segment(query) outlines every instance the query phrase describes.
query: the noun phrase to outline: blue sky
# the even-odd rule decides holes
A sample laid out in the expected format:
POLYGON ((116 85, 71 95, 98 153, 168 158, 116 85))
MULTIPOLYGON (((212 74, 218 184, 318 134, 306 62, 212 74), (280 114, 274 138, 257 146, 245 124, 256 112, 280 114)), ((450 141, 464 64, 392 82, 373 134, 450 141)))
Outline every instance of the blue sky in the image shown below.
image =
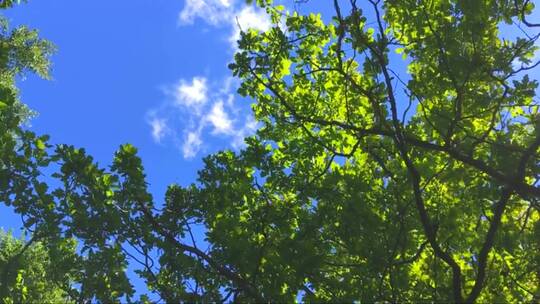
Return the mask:
MULTIPOLYGON (((227 65, 232 59, 235 49, 234 42, 238 34, 238 23, 242 28, 253 27, 263 30, 270 25, 265 14, 240 0, 208 0, 204 2, 193 0, 136 0, 92 1, 30 0, 28 4, 21 5, 4 13, 14 26, 24 24, 40 30, 40 36, 53 42, 58 50, 53 57, 52 80, 43 80, 31 75, 19 81, 22 100, 40 114, 31 121, 31 129, 40 134, 50 134, 52 143, 66 143, 85 148, 103 167, 110 164, 114 152, 120 144, 131 143, 139 149, 150 185, 150 190, 158 202, 162 199, 167 186, 172 183, 186 185, 195 181, 197 170, 202 168, 202 156, 226 148, 237 149, 242 146, 242 138, 256 130, 256 124, 251 117, 249 102, 235 94, 237 80, 231 78, 227 65)), ((331 15, 330 1, 314 1, 295 7, 301 11, 321 12, 327 21, 331 15)), ((19 226, 19 218, 1 206, 0 211, 0 226, 7 228, 19 226)), ((293 7, 293 0, 286 0, 287 7, 293 7)))
MULTIPOLYGON (((12 26, 25 25, 39 30, 40 36, 53 42, 58 49, 52 59, 52 80, 43 80, 31 74, 18 82, 22 100, 40 114, 31 121, 31 129, 40 134, 50 134, 52 143, 66 143, 85 148, 103 167, 110 164, 114 152, 120 144, 131 143, 139 149, 150 185, 150 189, 157 201, 161 201, 168 184, 175 183, 186 185, 195 181, 197 170, 201 168, 204 155, 226 148, 239 149, 242 145, 244 136, 252 134, 256 127, 250 113, 250 102, 235 94, 237 83, 227 68, 233 57, 240 28, 254 27, 263 31, 271 25, 264 12, 239 0, 176 1, 164 0, 66 1, 57 0, 43 1, 31 1, 4 12, 12 26)), ((19 218, 3 210, 0 216, 3 228, 18 227, 19 218)), ((295 7, 300 10, 327 11, 331 7, 312 3, 295 7)))
MULTIPOLYGON (((159 205, 168 184, 175 183, 186 185, 196 181, 197 170, 202 168, 202 156, 226 148, 238 149, 242 147, 243 137, 253 133, 257 126, 250 114, 250 101, 241 98, 234 93, 238 84, 226 66, 232 61, 240 28, 254 27, 263 30, 270 26, 268 18, 262 11, 239 0, 208 0, 204 3, 196 0, 178 1, 162 0, 68 1, 55 0, 45 1, 31 0, 27 3, 4 12, 12 26, 25 25, 39 30, 40 36, 53 42, 58 49, 52 59, 52 80, 44 80, 30 74, 18 82, 22 100, 40 114, 31 121, 31 129, 39 134, 50 134, 52 143, 66 143, 85 148, 102 167, 110 165, 115 150, 123 143, 131 143, 137 147, 144 164, 151 192, 159 205)), ((15 229, 15 234, 19 236, 21 224, 18 216, 2 205, 0 209, 0 228, 15 229)), ((144 291, 144 285, 138 280, 133 280, 137 290, 144 291)), ((308 10, 321 10, 320 5, 309 5, 308 10)))
MULTIPOLYGON (((264 31, 270 25, 267 17, 262 11, 239 0, 164 0, 66 1, 56 0, 44 1, 33 0, 4 12, 13 26, 24 24, 39 30, 41 37, 48 39, 56 45, 57 51, 53 57, 52 80, 43 80, 31 75, 19 82, 22 100, 40 114, 31 121, 31 128, 39 134, 50 134, 53 143, 66 143, 85 148, 103 166, 107 166, 119 144, 130 143, 137 147, 146 169, 151 191, 159 202, 169 183, 188 184, 196 180, 196 171, 202 167, 202 156, 226 148, 239 149, 242 145, 242 138, 255 130, 256 124, 251 117, 249 102, 235 94, 237 80, 231 78, 227 65, 232 59, 239 28, 254 27, 264 31)), ((293 0, 285 0, 284 4, 304 12, 321 12, 326 20, 332 15, 331 2, 312 1, 294 6, 293 0)), ((1 214, 2 223, 16 224, 12 217, 1 214)))
POLYGON ((230 121, 237 119, 234 128, 241 128, 241 118, 232 115, 231 110, 244 108, 237 99, 230 109, 220 105, 230 101, 229 95, 234 92, 232 86, 227 87, 228 73, 226 66, 233 52, 229 38, 231 30, 226 24, 209 24, 184 9, 182 1, 31 1, 26 5, 20 6, 8 14, 14 24, 26 24, 40 30, 41 36, 54 42, 58 49, 53 59, 52 82, 29 77, 20 83, 23 100, 41 114, 32 121, 32 129, 38 132, 51 134, 54 143, 70 143, 85 148, 102 164, 108 163, 119 144, 128 142, 138 146, 152 184, 164 186, 171 182, 186 184, 194 179, 196 168, 200 167, 200 156, 223 147, 226 142, 219 140, 234 136, 230 121), (210 121, 205 123, 205 128, 198 130, 194 125, 201 124, 198 115, 208 115, 211 110, 219 132, 213 129, 210 121), (188 136, 193 140, 190 146, 184 144, 188 136), (196 139, 188 134, 198 131, 196 139))
MULTIPOLYGON (((121 143, 130 143, 136 146, 145 166, 151 192, 159 204, 169 183, 188 184, 195 181, 197 170, 201 168, 203 156, 221 149, 242 147, 243 137, 252 133, 257 126, 250 115, 249 101, 235 95, 236 81, 231 78, 227 66, 233 56, 239 31, 238 26, 265 29, 270 26, 268 17, 254 7, 222 0, 209 1, 203 6, 200 1, 141 0, 103 1, 34 1, 5 12, 13 27, 24 24, 40 30, 40 36, 53 42, 58 50, 53 57, 52 80, 47 81, 31 75, 19 81, 22 100, 40 114, 31 121, 31 129, 40 134, 50 134, 52 143, 66 143, 85 148, 103 167, 109 165, 116 150, 121 143)), ((15 234, 19 236, 20 218, 6 207, 0 206, 0 227, 15 229, 15 234)), ((144 284, 131 274, 135 287, 139 292, 145 291, 144 284)))

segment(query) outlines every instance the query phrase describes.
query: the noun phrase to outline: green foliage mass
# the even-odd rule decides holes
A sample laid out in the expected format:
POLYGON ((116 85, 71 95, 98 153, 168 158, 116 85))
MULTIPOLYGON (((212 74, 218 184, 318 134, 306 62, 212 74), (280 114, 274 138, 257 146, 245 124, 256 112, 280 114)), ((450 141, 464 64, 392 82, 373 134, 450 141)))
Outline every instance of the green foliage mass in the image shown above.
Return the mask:
POLYGON ((535 7, 529 0, 335 1, 333 19, 327 23, 317 14, 301 15, 266 1, 255 1, 271 15, 274 26, 266 32, 243 31, 231 70, 242 81, 238 93, 253 98, 253 111, 262 128, 246 141, 246 148, 239 152, 225 151, 206 157, 197 182, 187 187, 170 185, 163 202, 155 202, 147 188, 144 171, 135 146, 121 145, 108 168, 99 167, 84 150, 67 145, 50 146, 46 138, 23 130, 12 78, 27 69, 45 74, 50 46, 26 29, 2 33, 2 72, 3 103, 1 117, 0 201, 15 207, 44 248, 54 249, 77 238, 81 248, 63 270, 70 275, 70 296, 82 302, 132 302, 134 291, 125 271, 129 261, 139 266, 137 273, 165 303, 229 301, 242 302, 409 302, 540 302, 540 166, 540 127, 538 82, 527 75, 539 65, 533 60, 540 27, 526 18, 535 7), (59 168, 51 177, 59 187, 52 187, 39 178, 51 164, 59 168), (520 32, 507 38, 501 30, 507 24, 519 26, 520 32), (205 245, 193 235, 194 226, 205 227, 205 245))
POLYGON ((64 247, 55 252, 56 257, 41 243, 35 242, 36 238, 31 238, 27 243, 22 239, 15 238, 10 234, 0 230, 0 300, 4 303, 69 303, 73 302, 66 291, 71 288, 69 278, 66 274, 64 267, 59 267, 60 260, 56 260, 57 257, 64 259, 75 256, 75 249, 74 242, 66 243, 64 247))

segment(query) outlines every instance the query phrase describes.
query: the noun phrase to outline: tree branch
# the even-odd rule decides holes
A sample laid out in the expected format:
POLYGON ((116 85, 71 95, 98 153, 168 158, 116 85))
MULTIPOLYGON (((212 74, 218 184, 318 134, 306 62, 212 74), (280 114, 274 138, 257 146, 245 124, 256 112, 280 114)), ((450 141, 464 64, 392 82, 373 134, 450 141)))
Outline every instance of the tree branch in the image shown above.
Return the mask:
POLYGON ((139 202, 140 210, 155 230, 169 242, 182 251, 186 251, 196 255, 205 261, 221 275, 231 281, 240 289, 255 300, 260 303, 268 302, 258 291, 239 275, 231 270, 215 261, 214 259, 199 249, 182 243, 177 240, 175 236, 161 226, 156 220, 151 213, 143 203, 139 202))

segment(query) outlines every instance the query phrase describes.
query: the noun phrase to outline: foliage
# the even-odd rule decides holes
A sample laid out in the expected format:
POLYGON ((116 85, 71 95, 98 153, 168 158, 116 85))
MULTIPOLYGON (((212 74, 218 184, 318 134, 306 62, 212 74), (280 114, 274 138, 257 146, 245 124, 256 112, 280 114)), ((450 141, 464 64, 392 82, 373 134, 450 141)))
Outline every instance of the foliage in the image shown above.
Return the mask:
POLYGON ((351 1, 348 15, 343 15, 339 3, 335 1, 336 16, 332 24, 324 24, 317 15, 301 16, 294 14, 286 16, 287 32, 277 27, 262 35, 251 32, 245 34, 232 69, 243 81, 240 92, 257 100, 254 111, 264 126, 258 136, 277 145, 271 158, 284 168, 290 168, 291 174, 269 173, 264 188, 274 200, 289 198, 293 207, 287 209, 292 231, 315 234, 307 238, 320 254, 314 260, 321 264, 295 269, 300 273, 294 291, 306 280, 310 289, 315 291, 312 299, 329 299, 376 301, 429 301, 452 300, 456 302, 530 301, 538 291, 538 231, 538 155, 540 140, 538 101, 534 99, 537 84, 525 72, 534 66, 531 60, 538 35, 529 38, 501 39, 500 24, 521 17, 532 9, 530 3, 495 1, 388 1, 381 3, 371 0, 364 8, 351 1), (404 60, 390 54, 394 51, 406 55, 410 80, 400 78, 398 62, 404 60), (416 109, 413 115, 405 112, 414 105, 416 109), (318 269, 313 277, 303 272, 318 269), (315 226, 301 227, 312 220, 315 226), (296 228, 290 222, 302 223, 296 228))
POLYGON ((15 4, 20 4, 21 0, 0 0, 0 8, 2 8, 3 9, 12 7, 15 4))
MULTIPOLYGON (((0 131, 3 137, 0 200, 14 207, 46 245, 77 238, 81 247, 71 293, 81 301, 131 301, 134 291, 125 272, 128 261, 136 263, 149 289, 167 302, 193 301, 318 302, 535 302, 540 298, 540 204, 539 169, 540 123, 536 93, 538 82, 527 75, 539 64, 532 60, 540 34, 534 32, 540 26, 525 19, 534 7, 528 0, 504 1, 485 0, 383 1, 335 1, 335 17, 326 24, 318 14, 300 15, 265 1, 257 1, 272 17, 275 26, 263 34, 252 30, 243 33, 231 72, 243 81, 238 93, 254 98, 253 110, 262 127, 241 152, 224 151, 207 157, 197 183, 187 187, 170 185, 164 204, 156 203, 148 192, 142 163, 132 145, 121 145, 109 168, 100 168, 84 150, 67 145, 49 146, 47 139, 22 130, 19 119, 0 131), (47 184, 39 178, 52 163, 59 167, 47 184), (517 24, 523 32, 507 36, 501 30, 504 24, 517 24), (196 226, 205 228, 205 242, 193 236, 196 226)), ((14 62, 31 68, 20 56, 13 56, 14 62)))
MULTIPOLYGON (((65 290, 70 288, 70 283, 64 268, 57 265, 60 261, 56 261, 49 251, 40 242, 35 242, 35 238, 31 238, 27 243, 22 239, 15 238, 10 234, 0 230, 0 298, 3 303, 70 303, 69 297, 65 290)), ((73 241, 57 251, 58 255, 64 259, 75 256, 73 241)))

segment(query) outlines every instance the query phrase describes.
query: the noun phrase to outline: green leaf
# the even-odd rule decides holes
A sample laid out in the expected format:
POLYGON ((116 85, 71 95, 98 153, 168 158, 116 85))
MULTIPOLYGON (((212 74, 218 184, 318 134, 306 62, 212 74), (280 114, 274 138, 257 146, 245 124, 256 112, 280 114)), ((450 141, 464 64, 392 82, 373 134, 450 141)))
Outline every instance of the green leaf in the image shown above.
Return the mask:
POLYGON ((35 143, 36 147, 40 150, 44 150, 46 148, 45 144, 41 139, 37 139, 35 143))

